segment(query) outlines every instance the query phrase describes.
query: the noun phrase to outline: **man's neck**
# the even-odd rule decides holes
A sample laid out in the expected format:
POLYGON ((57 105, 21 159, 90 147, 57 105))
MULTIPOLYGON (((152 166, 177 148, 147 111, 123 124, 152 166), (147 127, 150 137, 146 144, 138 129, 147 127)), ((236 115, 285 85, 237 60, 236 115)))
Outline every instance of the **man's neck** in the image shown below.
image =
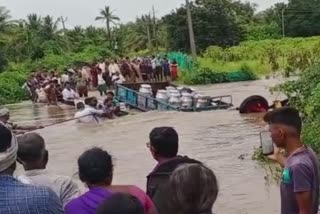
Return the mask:
POLYGON ((177 157, 165 158, 167 157, 159 157, 158 159, 157 157, 157 162, 160 164, 164 163, 173 159, 177 157))
POLYGON ((25 165, 24 168, 25 171, 38 170, 42 170, 46 169, 46 167, 40 166, 35 166, 25 165))
POLYGON ((288 142, 286 147, 285 149, 288 155, 289 156, 293 154, 303 147, 304 146, 300 139, 298 138, 296 139, 290 140, 289 144, 288 142))

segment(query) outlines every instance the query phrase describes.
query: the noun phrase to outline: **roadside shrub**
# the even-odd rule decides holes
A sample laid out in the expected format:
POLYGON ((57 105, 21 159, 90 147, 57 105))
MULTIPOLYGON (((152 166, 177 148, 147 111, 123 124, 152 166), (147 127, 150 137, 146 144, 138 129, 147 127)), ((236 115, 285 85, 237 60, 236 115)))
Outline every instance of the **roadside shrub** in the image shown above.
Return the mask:
POLYGON ((244 66, 238 71, 230 72, 224 72, 214 71, 209 68, 196 68, 195 70, 191 71, 182 71, 181 82, 185 84, 192 84, 196 85, 203 84, 209 84, 220 83, 235 82, 242 81, 255 80, 258 78, 257 77, 248 67, 244 66))

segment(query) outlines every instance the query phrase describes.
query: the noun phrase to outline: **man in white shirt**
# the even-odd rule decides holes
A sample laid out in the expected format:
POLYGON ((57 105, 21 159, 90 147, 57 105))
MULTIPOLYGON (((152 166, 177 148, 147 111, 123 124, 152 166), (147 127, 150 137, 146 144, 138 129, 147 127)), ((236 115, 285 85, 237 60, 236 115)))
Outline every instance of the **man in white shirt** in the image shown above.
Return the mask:
POLYGON ((111 76, 115 75, 116 72, 119 72, 120 74, 120 69, 117 63, 116 64, 114 60, 112 60, 108 68, 109 70, 110 77, 111 76))
POLYGON ((69 77, 68 73, 69 73, 67 69, 64 74, 61 75, 61 84, 63 85, 67 82, 69 81, 69 77))
POLYGON ((106 71, 106 64, 103 60, 99 63, 98 67, 101 69, 102 73, 105 73, 106 71))
POLYGON ((55 192, 62 202, 64 206, 69 202, 76 197, 80 196, 80 191, 77 184, 73 181, 70 177, 53 174, 46 170, 46 167, 49 159, 49 155, 46 149, 44 140, 39 134, 33 133, 28 133, 18 137, 18 160, 23 166, 25 170, 25 174, 17 177, 22 183, 39 186, 45 186, 51 188, 55 192))
POLYGON ((114 85, 117 84, 121 84, 125 82, 126 81, 124 77, 122 77, 124 76, 119 73, 121 72, 116 72, 115 75, 112 76, 112 81, 114 85))
POLYGON ((98 102, 96 97, 85 98, 85 107, 84 109, 80 109, 75 115, 75 118, 78 118, 78 122, 81 123, 96 123, 96 124, 100 123, 100 117, 105 115, 105 112, 102 110, 98 110, 96 109, 98 102))
POLYGON ((103 77, 103 73, 102 71, 98 69, 98 75, 97 73, 98 83, 98 88, 97 88, 100 93, 100 96, 106 95, 107 93, 107 86, 106 82, 103 77))
POLYGON ((67 105, 75 106, 75 102, 74 101, 79 98, 78 94, 72 89, 70 83, 67 82, 65 85, 65 87, 62 93, 63 97, 63 103, 67 105))

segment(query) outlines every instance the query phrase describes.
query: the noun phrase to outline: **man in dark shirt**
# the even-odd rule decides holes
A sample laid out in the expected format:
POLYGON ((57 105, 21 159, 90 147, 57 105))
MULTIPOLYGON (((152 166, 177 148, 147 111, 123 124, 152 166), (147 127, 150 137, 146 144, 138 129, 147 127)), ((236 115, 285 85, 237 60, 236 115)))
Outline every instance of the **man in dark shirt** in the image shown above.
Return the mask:
POLYGON ((178 156, 178 144, 179 138, 177 132, 173 128, 169 127, 160 127, 152 130, 149 136, 150 141, 147 145, 153 157, 158 163, 151 173, 147 177, 147 193, 149 197, 153 199, 159 189, 161 185, 164 185, 168 181, 171 174, 179 165, 189 163, 201 163, 198 161, 194 160, 187 157, 178 156))
POLYGON ((282 108, 273 111, 266 114, 265 121, 269 123, 271 136, 276 146, 274 154, 270 156, 271 159, 278 162, 283 168, 281 184, 281 214, 317 214, 318 210, 319 188, 319 174, 317 158, 314 152, 302 143, 301 136, 302 123, 298 111, 292 108, 282 108), (278 148, 283 148, 285 151, 285 155, 283 155, 278 148))

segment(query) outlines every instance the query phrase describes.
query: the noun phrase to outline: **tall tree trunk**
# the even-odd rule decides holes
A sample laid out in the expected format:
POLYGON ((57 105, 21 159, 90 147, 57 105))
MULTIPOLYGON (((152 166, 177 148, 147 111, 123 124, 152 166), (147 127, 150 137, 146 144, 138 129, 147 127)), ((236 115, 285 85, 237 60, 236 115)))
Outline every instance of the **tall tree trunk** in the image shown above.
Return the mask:
POLYGON ((153 13, 153 18, 152 22, 153 28, 153 35, 154 45, 157 49, 158 46, 157 41, 157 36, 156 21, 155 10, 154 6, 152 7, 153 13))
POLYGON ((148 41, 148 47, 149 49, 152 48, 152 42, 150 28, 149 24, 146 25, 146 26, 148 41))
POLYGON ((110 48, 112 48, 112 40, 111 36, 110 23, 108 19, 106 22, 107 27, 107 31, 109 42, 110 48))

